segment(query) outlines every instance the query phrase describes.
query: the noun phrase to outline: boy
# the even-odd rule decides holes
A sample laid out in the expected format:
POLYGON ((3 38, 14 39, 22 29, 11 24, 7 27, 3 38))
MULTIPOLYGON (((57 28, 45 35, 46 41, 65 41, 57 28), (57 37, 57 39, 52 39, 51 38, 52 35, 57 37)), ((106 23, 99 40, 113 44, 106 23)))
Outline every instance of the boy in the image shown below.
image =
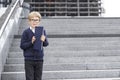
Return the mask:
POLYGON ((35 33, 36 27, 38 27, 40 23, 41 17, 40 13, 35 11, 33 11, 29 13, 28 18, 28 22, 30 26, 30 27, 25 30, 24 31, 21 38, 20 48, 22 49, 24 53, 22 54, 24 54, 25 64, 25 70, 26 80, 42 80, 42 76, 43 62, 43 57, 44 55, 43 50, 43 46, 48 46, 48 41, 46 35, 45 29, 44 28, 42 32, 41 32, 42 34, 39 39, 39 40, 36 39, 35 33), (37 44, 37 45, 41 45, 41 49, 37 50, 34 49, 35 43, 37 41, 40 41, 41 44, 37 44))

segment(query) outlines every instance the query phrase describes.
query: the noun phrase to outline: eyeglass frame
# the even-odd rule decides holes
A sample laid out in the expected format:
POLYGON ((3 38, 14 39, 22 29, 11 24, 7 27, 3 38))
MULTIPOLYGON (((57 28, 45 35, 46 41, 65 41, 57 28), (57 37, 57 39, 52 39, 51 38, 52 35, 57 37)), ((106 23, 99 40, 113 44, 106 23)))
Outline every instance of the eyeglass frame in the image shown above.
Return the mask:
POLYGON ((40 19, 29 19, 29 21, 36 22, 40 22, 40 19))

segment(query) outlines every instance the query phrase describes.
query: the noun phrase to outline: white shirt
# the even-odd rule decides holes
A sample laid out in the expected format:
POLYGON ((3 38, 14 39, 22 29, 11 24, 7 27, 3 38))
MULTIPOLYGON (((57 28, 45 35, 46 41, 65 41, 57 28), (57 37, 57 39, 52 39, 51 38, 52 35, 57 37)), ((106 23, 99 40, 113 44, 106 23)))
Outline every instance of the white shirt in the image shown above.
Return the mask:
POLYGON ((31 29, 34 34, 35 32, 35 28, 30 27, 30 31, 31 29))

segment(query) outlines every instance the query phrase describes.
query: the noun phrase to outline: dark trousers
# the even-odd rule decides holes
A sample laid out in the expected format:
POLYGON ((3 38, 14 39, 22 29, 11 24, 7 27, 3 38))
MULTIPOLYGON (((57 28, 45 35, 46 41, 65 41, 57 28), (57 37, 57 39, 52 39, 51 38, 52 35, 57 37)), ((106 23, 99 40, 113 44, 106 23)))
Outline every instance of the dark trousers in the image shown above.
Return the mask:
POLYGON ((25 70, 26 80, 42 80, 42 73, 43 65, 43 61, 31 61, 25 60, 25 70))

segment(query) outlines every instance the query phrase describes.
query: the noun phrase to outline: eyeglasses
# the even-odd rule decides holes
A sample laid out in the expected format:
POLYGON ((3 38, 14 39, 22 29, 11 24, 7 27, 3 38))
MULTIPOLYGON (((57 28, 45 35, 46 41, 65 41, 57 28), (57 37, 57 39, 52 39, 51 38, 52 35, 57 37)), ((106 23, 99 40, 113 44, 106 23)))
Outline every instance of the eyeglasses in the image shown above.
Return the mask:
POLYGON ((35 22, 40 22, 40 20, 38 19, 30 19, 30 21, 35 22))

